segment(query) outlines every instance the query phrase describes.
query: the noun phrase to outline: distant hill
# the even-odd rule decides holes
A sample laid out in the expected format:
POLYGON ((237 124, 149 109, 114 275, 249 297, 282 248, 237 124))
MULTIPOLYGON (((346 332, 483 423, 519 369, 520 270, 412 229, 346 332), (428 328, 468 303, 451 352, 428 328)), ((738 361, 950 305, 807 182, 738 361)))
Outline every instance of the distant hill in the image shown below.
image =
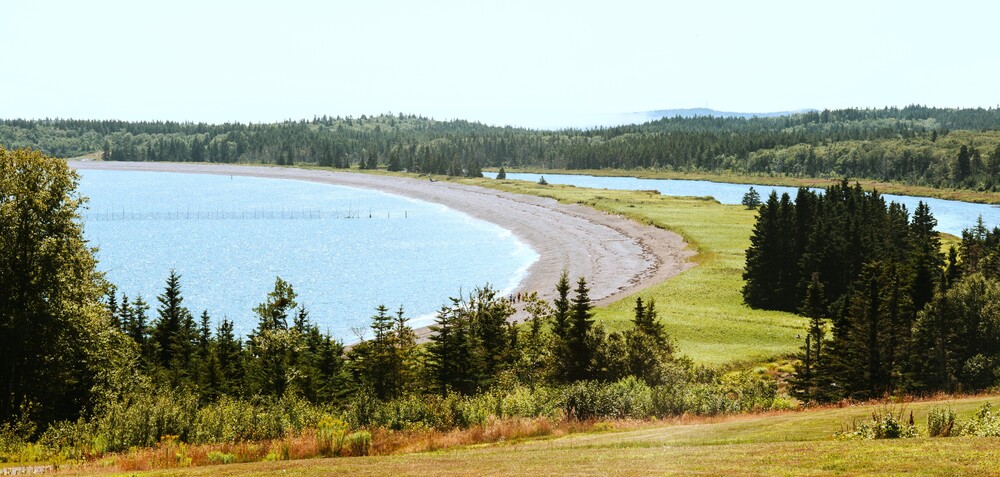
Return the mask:
POLYGON ((792 111, 766 112, 760 113, 732 112, 722 111, 706 108, 683 108, 681 109, 671 109, 640 112, 628 113, 628 117, 635 123, 640 123, 657 120, 663 118, 670 118, 679 117, 686 118, 711 116, 713 117, 736 118, 761 118, 787 116, 797 114, 818 111, 814 109, 803 109, 792 111))

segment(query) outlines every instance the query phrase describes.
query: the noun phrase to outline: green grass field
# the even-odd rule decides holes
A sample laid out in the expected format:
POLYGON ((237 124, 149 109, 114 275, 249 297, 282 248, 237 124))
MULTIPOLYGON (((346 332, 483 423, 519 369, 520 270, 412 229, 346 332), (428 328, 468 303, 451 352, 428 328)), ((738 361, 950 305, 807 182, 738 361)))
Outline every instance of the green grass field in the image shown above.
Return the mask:
MULTIPOLYGON (((646 192, 600 190, 554 185, 542 186, 524 181, 495 181, 486 179, 468 182, 513 192, 546 196, 564 202, 585 204, 610 213, 625 215, 639 221, 679 233, 699 253, 694 259, 699 265, 676 277, 637 293, 644 299, 653 298, 671 336, 677 340, 680 351, 698 363, 715 366, 740 363, 760 363, 795 352, 801 344, 795 335, 803 333, 806 321, 794 314, 750 309, 742 303, 743 272, 746 250, 756 213, 741 206, 722 205, 712 199, 700 198, 668 197, 646 192)), ((635 294, 597 311, 597 316, 611 331, 624 327, 632 317, 635 299, 635 294)))
MULTIPOLYGON (((323 459, 176 469, 148 475, 279 475, 300 476, 333 475, 457 475, 613 475, 617 476, 668 475, 996 475, 1000 472, 1000 438, 953 437, 866 441, 837 440, 834 434, 855 420, 864 420, 881 405, 872 405, 758 415, 745 415, 692 423, 676 422, 638 424, 638 428, 571 435, 563 437, 467 447, 424 453, 358 458, 323 459)), ((907 417, 912 410, 918 429, 924 429, 929 408, 942 405, 956 410, 964 421, 986 401, 1000 406, 1000 399, 979 397, 955 400, 892 405, 892 409, 907 417)))

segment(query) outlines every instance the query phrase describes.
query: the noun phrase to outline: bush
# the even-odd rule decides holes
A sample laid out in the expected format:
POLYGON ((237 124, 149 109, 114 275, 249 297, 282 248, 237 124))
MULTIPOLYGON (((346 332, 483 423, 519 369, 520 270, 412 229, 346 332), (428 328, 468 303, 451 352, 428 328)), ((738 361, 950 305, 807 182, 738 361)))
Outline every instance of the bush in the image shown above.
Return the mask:
POLYGON ((912 412, 910 413, 908 422, 904 422, 902 409, 896 412, 889 408, 873 410, 871 422, 854 422, 848 430, 838 433, 838 437, 845 439, 883 439, 912 438, 917 437, 918 433, 914 425, 912 412))
POLYGON ((609 385, 604 383, 590 381, 574 383, 565 389, 564 411, 567 416, 580 420, 595 419, 623 419, 627 418, 640 419, 651 417, 653 408, 653 393, 651 388, 640 380, 632 376, 629 376, 609 385))
POLYGON ((935 406, 929 412, 927 420, 928 437, 945 437, 956 436, 961 433, 961 427, 956 424, 956 413, 952 410, 935 406))
POLYGON ((346 445, 350 455, 353 456, 367 456, 371 450, 372 437, 371 433, 367 431, 358 431, 348 435, 346 439, 346 445))
POLYGON ((1000 415, 993 413, 991 404, 987 402, 979 409, 974 417, 964 426, 962 434, 966 435, 982 437, 1000 437, 1000 415))
POLYGON ((340 454, 344 444, 348 429, 347 425, 344 421, 327 416, 324 416, 317 425, 316 432, 317 449, 322 456, 327 457, 335 456, 340 454))
POLYGON ((207 453, 207 459, 209 463, 214 464, 229 464, 235 462, 235 455, 230 453, 226 453, 218 451, 211 451, 207 453))

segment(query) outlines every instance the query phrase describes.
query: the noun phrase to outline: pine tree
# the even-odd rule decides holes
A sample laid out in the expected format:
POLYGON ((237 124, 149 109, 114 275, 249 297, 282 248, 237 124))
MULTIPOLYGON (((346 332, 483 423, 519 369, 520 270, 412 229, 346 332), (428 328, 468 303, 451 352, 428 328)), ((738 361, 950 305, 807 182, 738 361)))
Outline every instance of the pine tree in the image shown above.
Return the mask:
POLYGON ((441 395, 445 395, 451 391, 467 394, 475 393, 478 377, 474 375, 476 367, 473 360, 470 327, 461 310, 459 299, 452 298, 452 306, 443 306, 437 313, 434 325, 429 328, 432 332, 428 346, 428 368, 433 384, 434 391, 441 395))
POLYGON ((488 285, 477 289, 469 294, 465 307, 470 318, 477 351, 480 356, 478 360, 482 367, 480 385, 485 388, 491 385, 501 372, 507 369, 513 364, 515 347, 512 341, 511 329, 507 325, 508 319, 513 315, 515 310, 506 299, 500 297, 497 291, 488 285))
POLYGON ((553 301, 552 324, 552 341, 550 358, 552 363, 547 367, 551 370, 553 380, 560 382, 570 382, 573 378, 572 364, 573 360, 571 344, 570 327, 570 300, 569 295, 570 287, 567 270, 563 270, 556 285, 557 296, 553 301))
POLYGON ((232 321, 223 319, 215 332, 214 353, 219 364, 220 374, 219 390, 220 394, 237 397, 243 395, 245 379, 245 371, 243 349, 241 341, 235 335, 232 321))
POLYGON ((199 370, 197 382, 202 395, 206 400, 213 401, 221 396, 221 386, 222 374, 217 356, 214 351, 211 326, 211 319, 206 309, 200 316, 200 325, 198 331, 197 363, 199 370))
POLYGON ((800 312, 804 316, 810 318, 805 339, 792 382, 792 392, 795 397, 805 400, 825 400, 828 391, 829 369, 825 364, 826 334, 825 318, 827 314, 827 305, 823 290, 823 286, 818 273, 814 273, 807 288, 806 296, 800 312))
POLYGON ((743 197, 741 202, 748 210, 752 210, 756 209, 761 205, 761 201, 759 193, 751 186, 748 191, 743 197))
POLYGON ((911 266, 914 272, 912 291, 912 302, 915 310, 919 311, 931 300, 941 278, 944 261, 939 234, 935 229, 937 221, 931 214, 928 205, 921 200, 915 210, 910 227, 910 235, 912 239, 913 249, 911 266))
POLYGON ((772 191, 766 203, 762 205, 750 239, 751 244, 746 253, 746 266, 743 276, 745 283, 742 293, 746 304, 755 308, 778 309, 778 301, 775 297, 776 283, 780 267, 780 261, 787 260, 787 250, 782 250, 782 241, 781 236, 784 232, 779 221, 779 200, 776 192, 772 191))
POLYGON ((568 342, 570 355, 569 378, 572 381, 584 380, 593 378, 593 362, 595 355, 595 349, 590 337, 594 321, 588 287, 585 278, 581 276, 578 280, 573 296, 568 335, 568 342))
POLYGON ((250 371, 255 389, 262 395, 281 396, 285 394, 296 374, 292 354, 298 344, 288 326, 288 314, 298 306, 295 300, 297 296, 290 284, 278 277, 273 290, 268 293, 266 301, 255 308, 258 319, 258 328, 249 336, 248 348, 254 359, 250 371))
MULTIPOLYGON (((609 336, 605 355, 624 357, 624 372, 614 373, 613 379, 631 375, 643 380, 650 385, 665 384, 667 376, 664 367, 672 361, 674 349, 663 324, 659 319, 655 306, 655 301, 651 299, 645 304, 637 296, 632 328, 625 331, 624 336, 620 338, 614 333, 609 336), (622 349, 616 350, 619 345, 622 349)), ((604 358, 612 363, 613 359, 604 358)))
POLYGON ((362 387, 379 399, 388 400, 400 396, 411 384, 415 337, 411 328, 405 323, 409 320, 402 314, 402 309, 394 316, 389 314, 387 308, 381 304, 376 310, 376 314, 372 316, 370 328, 374 336, 370 339, 354 346, 351 351, 352 368, 356 379, 362 387))
MULTIPOLYGON (((505 180, 506 178, 506 173, 503 166, 501 166, 496 177, 497 180, 505 180)), ((998 151, 1000 151, 1000 147, 998 147, 998 151)))
POLYGON ((172 385, 189 384, 192 373, 192 361, 196 337, 193 315, 183 304, 179 274, 171 270, 163 293, 156 298, 161 305, 157 308, 158 318, 154 321, 151 336, 155 348, 156 364, 166 371, 169 381, 172 385))
POLYGON ((402 166, 400 160, 399 153, 398 149, 393 149, 389 155, 389 162, 387 168, 388 171, 393 172, 402 171, 402 166))

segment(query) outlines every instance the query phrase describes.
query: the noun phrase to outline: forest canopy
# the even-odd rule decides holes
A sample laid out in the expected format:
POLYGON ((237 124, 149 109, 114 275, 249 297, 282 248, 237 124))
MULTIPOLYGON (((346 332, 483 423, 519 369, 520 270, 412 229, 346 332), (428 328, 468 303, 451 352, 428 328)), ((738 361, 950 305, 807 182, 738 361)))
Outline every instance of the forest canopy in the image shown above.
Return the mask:
POLYGON ((746 118, 726 117, 665 118, 638 125, 550 131, 491 126, 460 120, 441 121, 412 115, 394 114, 341 118, 324 116, 306 120, 266 124, 221 124, 55 119, 36 120, 0 119, 0 145, 10 148, 31 147, 59 158, 98 153, 104 160, 290 164, 302 163, 335 168, 383 169, 456 176, 478 176, 483 167, 493 167, 576 170, 585 169, 634 169, 691 172, 721 172, 751 175, 889 180, 924 186, 996 190, 994 178, 1000 170, 1000 109, 949 109, 909 106, 902 108, 825 110, 775 117, 746 118))

